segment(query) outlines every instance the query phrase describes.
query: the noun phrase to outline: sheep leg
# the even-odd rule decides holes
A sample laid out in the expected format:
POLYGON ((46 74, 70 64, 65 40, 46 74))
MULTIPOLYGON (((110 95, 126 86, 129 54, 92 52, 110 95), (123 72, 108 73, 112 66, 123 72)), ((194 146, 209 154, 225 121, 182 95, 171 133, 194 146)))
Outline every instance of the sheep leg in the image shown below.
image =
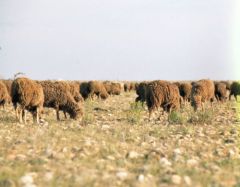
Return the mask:
POLYGON ((149 110, 149 116, 148 119, 150 123, 151 120, 152 110, 149 110))
POLYGON ((26 110, 23 109, 23 114, 24 120, 24 124, 26 124, 26 110))
POLYGON ((203 112, 205 111, 205 106, 203 102, 201 102, 202 113, 203 112))
POLYGON ((63 111, 65 118, 66 120, 67 118, 67 116, 66 111, 63 111))
POLYGON ((16 114, 16 119, 19 120, 19 111, 16 104, 15 106, 14 104, 15 116, 16 114))
POLYGON ((59 109, 57 107, 56 112, 57 120, 60 121, 59 113, 59 109))
POLYGON ((237 103, 237 95, 234 95, 236 101, 237 103))
POLYGON ((23 110, 21 109, 19 109, 19 115, 18 119, 19 117, 19 122, 22 123, 23 121, 22 117, 23 113, 23 110))
POLYGON ((36 121, 38 125, 39 123, 39 109, 37 107, 36 112, 36 121))

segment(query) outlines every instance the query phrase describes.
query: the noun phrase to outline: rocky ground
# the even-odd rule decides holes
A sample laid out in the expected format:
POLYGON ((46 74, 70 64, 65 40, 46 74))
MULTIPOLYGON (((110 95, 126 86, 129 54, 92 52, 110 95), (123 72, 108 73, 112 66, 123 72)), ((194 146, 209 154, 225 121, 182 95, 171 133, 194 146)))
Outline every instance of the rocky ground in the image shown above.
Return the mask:
POLYGON ((27 124, 21 124, 16 121, 12 107, 5 109, 0 109, 0 186, 23 186, 27 187, 44 186, 147 186, 240 186, 240 143, 239 134, 240 126, 238 113, 240 114, 239 108, 240 103, 233 101, 221 104, 215 103, 213 110, 207 107, 206 112, 194 113, 189 105, 185 106, 180 112, 174 113, 168 116, 157 111, 150 122, 146 108, 140 104, 136 105, 133 102, 136 96, 134 92, 124 93, 120 96, 114 96, 105 101, 85 101, 85 114, 81 122, 65 119, 62 114, 62 121, 57 122, 54 110, 46 110, 43 123, 39 125, 33 123, 29 114, 27 124))

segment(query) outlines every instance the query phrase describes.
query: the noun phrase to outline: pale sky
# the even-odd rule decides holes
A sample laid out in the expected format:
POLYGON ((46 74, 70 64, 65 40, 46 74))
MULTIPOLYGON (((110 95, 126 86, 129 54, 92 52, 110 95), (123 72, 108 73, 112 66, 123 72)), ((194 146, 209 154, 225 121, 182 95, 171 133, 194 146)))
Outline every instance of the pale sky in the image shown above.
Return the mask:
POLYGON ((157 79, 180 80, 189 80, 205 78, 218 79, 236 79, 236 74, 233 73, 236 68, 232 53, 233 49, 232 35, 234 26, 234 10, 236 0, 203 0, 199 1, 187 0, 0 0, 0 76, 6 78, 12 78, 14 73, 23 72, 29 77, 35 79, 54 79, 87 80, 99 79, 104 80, 148 80, 157 79))

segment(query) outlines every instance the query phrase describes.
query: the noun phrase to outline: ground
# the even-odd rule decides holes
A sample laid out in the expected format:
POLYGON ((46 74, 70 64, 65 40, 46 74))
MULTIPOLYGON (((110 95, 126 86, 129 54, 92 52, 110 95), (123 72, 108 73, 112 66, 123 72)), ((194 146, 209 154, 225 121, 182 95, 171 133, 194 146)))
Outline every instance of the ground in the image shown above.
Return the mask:
POLYGON ((159 110, 149 122, 147 109, 140 104, 133 104, 136 96, 134 92, 123 93, 119 96, 113 96, 105 101, 85 101, 85 114, 81 122, 65 119, 61 114, 61 121, 57 123, 55 113, 52 109, 47 109, 43 117, 45 121, 41 125, 33 124, 30 113, 27 124, 21 124, 16 121, 13 108, 9 105, 6 110, 0 109, 0 186, 104 186, 153 186, 240 186, 240 157, 239 150, 240 146, 239 131, 240 127, 239 120, 239 103, 233 100, 222 104, 214 103, 213 109, 207 107, 206 112, 193 112, 191 107, 187 104, 180 112, 172 113, 168 118, 167 114, 161 115, 159 110))

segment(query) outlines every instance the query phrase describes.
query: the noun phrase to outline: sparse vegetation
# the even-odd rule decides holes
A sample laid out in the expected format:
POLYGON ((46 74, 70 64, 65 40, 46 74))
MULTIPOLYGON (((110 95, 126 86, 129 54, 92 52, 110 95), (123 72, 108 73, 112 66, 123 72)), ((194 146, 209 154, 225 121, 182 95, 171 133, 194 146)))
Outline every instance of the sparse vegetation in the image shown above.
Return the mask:
POLYGON ((212 121, 214 118, 214 114, 212 110, 210 109, 209 109, 202 111, 192 112, 189 118, 188 122, 195 124, 202 124, 206 123, 208 124, 212 123, 212 121))
POLYGON ((129 123, 134 124, 138 124, 140 121, 142 117, 143 107, 141 102, 132 102, 134 103, 130 103, 130 110, 129 108, 126 112, 126 117, 129 123))
MULTIPOLYGON (((166 113, 159 120, 156 116, 149 122, 147 108, 140 103, 134 103, 136 96, 133 92, 125 92, 118 96, 113 96, 104 101, 100 100, 85 100, 84 105, 84 114, 82 122, 63 118, 57 122, 54 109, 45 109, 44 120, 40 125, 32 124, 31 115, 27 112, 27 124, 21 124, 17 122, 12 106, 7 106, 6 110, 0 109, 0 186, 100 186, 231 186, 238 186, 240 182, 239 153, 239 104, 233 100, 222 104, 214 105, 214 111, 207 108, 205 112, 199 111, 195 113, 189 104, 179 111, 170 113, 166 118, 166 113)), ((157 116, 162 115, 157 110, 157 116)))
POLYGON ((182 114, 182 113, 176 111, 172 111, 168 116, 168 120, 170 124, 183 124, 187 122, 186 116, 185 118, 182 114))

